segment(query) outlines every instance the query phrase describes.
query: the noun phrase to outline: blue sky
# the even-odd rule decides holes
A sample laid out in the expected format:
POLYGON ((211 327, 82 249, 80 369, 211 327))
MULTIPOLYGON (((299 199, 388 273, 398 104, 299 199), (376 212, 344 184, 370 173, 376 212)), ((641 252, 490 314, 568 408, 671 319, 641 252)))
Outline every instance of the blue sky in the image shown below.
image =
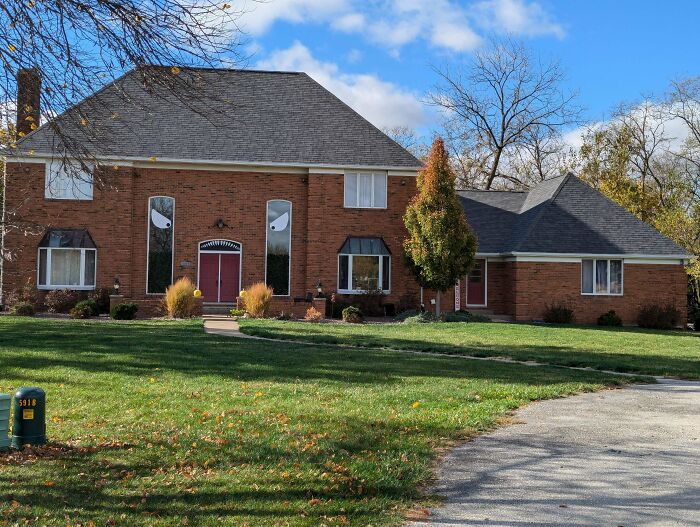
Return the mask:
POLYGON ((264 0, 260 2, 247 0, 244 14, 239 22, 246 32, 246 50, 252 55, 248 66, 257 68, 305 71, 378 126, 406 125, 427 132, 438 127, 438 116, 421 102, 425 93, 437 82, 432 67, 469 61, 473 53, 490 37, 510 34, 522 40, 543 58, 558 59, 567 73, 567 87, 577 91, 587 119, 593 121, 604 120, 619 102, 634 102, 645 96, 663 94, 671 80, 700 74, 700 32, 696 29, 700 15, 700 1, 539 0, 264 0))

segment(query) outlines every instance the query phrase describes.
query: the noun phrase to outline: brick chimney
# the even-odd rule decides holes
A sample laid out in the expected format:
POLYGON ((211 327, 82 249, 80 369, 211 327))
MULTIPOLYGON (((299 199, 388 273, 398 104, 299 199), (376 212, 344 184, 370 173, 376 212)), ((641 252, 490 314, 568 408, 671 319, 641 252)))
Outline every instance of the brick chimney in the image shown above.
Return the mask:
POLYGON ((39 126, 40 113, 41 78, 40 71, 36 68, 23 68, 18 71, 16 78, 17 84, 17 114, 16 131, 18 138, 28 134, 39 126))

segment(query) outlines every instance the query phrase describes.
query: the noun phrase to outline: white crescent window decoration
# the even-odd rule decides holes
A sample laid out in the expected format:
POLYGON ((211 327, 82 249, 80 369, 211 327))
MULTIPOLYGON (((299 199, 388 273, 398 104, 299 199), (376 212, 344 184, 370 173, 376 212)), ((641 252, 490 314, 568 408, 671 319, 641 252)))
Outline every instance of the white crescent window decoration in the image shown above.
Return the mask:
POLYGON ((289 224, 289 213, 286 212, 280 216, 269 224, 270 230, 275 231, 282 231, 286 229, 289 224))
POLYGON ((171 220, 154 209, 151 209, 151 220, 154 226, 160 229, 166 229, 170 228, 172 224, 171 220))

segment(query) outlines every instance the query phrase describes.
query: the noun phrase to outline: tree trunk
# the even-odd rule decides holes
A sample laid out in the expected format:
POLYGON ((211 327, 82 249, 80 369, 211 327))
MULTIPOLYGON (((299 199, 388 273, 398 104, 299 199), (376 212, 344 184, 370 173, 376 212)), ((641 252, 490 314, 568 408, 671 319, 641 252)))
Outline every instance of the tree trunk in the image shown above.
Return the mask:
POLYGON ((436 299, 436 317, 440 318, 441 312, 441 292, 437 290, 436 299))
POLYGON ((491 169, 490 169, 487 181, 485 190, 490 190, 497 173, 501 155, 502 151, 502 148, 497 148, 492 165, 491 169))

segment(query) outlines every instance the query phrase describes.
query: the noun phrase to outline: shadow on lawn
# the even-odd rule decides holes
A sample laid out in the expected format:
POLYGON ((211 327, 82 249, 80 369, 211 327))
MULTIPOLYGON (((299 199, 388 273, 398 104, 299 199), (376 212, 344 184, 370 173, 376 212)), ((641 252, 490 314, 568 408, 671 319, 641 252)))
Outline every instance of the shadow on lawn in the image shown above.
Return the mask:
MULTIPOLYGON (((353 349, 245 340, 207 335, 197 323, 154 323, 110 324, 55 322, 28 320, 15 322, 2 328, 0 375, 6 378, 34 373, 30 379, 36 380, 44 369, 63 367, 89 372, 117 372, 124 375, 145 375, 157 368, 193 375, 211 375, 247 380, 289 381, 311 379, 357 383, 393 383, 410 376, 487 379, 497 382, 539 385, 573 381, 602 381, 597 373, 562 371, 532 367, 526 376, 522 376, 522 366, 474 361, 448 360, 427 355, 403 355, 373 351, 353 349)), ((493 355, 493 350, 480 349, 470 349, 474 354, 493 355)), ((441 348, 436 345, 430 351, 455 351, 454 347, 441 348)), ((411 348, 412 341, 400 341, 400 347, 411 348)), ((508 350, 499 350, 500 354, 509 355, 508 350)), ((551 351, 552 346, 542 348, 551 351)))
MULTIPOLYGON (((321 344, 351 345, 366 348, 389 348, 439 353, 471 355, 477 357, 507 357, 523 361, 535 361, 566 366, 583 367, 645 375, 664 375, 695 379, 700 378, 700 353, 697 360, 676 357, 662 353, 654 354, 646 353, 638 355, 624 353, 604 352, 563 345, 546 344, 546 335, 542 336, 542 346, 524 342, 514 345, 497 343, 485 344, 476 340, 466 340, 471 335, 465 334, 465 342, 440 342, 418 339, 398 338, 395 333, 357 334, 329 334, 314 326, 306 333, 297 326, 276 325, 272 326, 259 325, 246 327, 244 331, 257 336, 301 341, 306 340, 321 344)), ((612 328, 530 325, 534 328, 556 328, 571 334, 595 331, 608 332, 620 335, 640 333, 663 336, 689 336, 683 332, 646 330, 637 328, 612 328)), ((690 338, 697 336, 690 334, 690 338)))

